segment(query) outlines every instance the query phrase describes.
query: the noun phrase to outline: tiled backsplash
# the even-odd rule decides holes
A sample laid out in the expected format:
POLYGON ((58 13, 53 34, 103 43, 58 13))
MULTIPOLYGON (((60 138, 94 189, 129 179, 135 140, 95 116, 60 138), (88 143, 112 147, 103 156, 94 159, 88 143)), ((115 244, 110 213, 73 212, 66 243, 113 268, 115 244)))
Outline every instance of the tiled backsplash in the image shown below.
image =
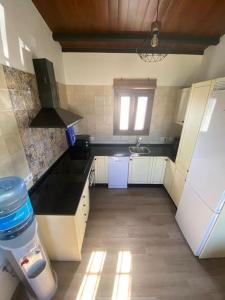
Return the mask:
MULTIPOLYGON (((93 143, 134 143, 136 139, 136 136, 113 136, 113 109, 114 107, 113 86, 97 86, 75 85, 66 85, 67 91, 69 109, 80 114, 85 118, 76 126, 76 133, 87 133, 91 135, 93 143)), ((177 97, 179 88, 177 87, 166 87, 160 86, 156 88, 154 99, 152 115, 150 127, 150 132, 149 136, 143 136, 143 142, 148 143, 158 143, 171 142, 177 134, 177 128, 174 122, 174 113, 175 115, 177 97)))
MULTIPOLYGON (((5 66, 1 66, 1 76, 4 77, 5 83, 4 87, 1 86, 0 95, 1 95, 0 118, 1 133, 5 129, 4 141, 8 140, 11 134, 13 137, 12 145, 16 153, 20 152, 26 155, 26 159, 21 161, 20 160, 21 171, 26 164, 26 172, 15 173, 15 170, 10 170, 6 175, 16 175, 21 176, 24 178, 29 174, 29 168, 33 176, 33 181, 35 182, 67 148, 65 133, 64 129, 49 129, 29 128, 29 123, 34 116, 36 115, 40 108, 40 103, 35 76, 35 75, 21 71, 5 66), (11 132, 7 132, 10 126, 8 119, 9 119, 9 114, 14 123, 11 132), (4 107, 2 109, 2 102, 4 107), (28 170, 27 163, 29 167, 28 170)), ((65 87, 61 83, 59 86, 59 93, 62 98, 62 102, 65 101, 65 87)), ((0 166, 0 176, 4 176, 6 174, 0 166)), ((8 150, 9 152, 9 157, 13 155, 10 153, 11 145, 8 150)), ((1 157, 1 161, 4 162, 5 158, 1 157)))
MULTIPOLYGON (((14 69, 10 67, 0 65, 0 172, 0 176, 16 175, 26 178, 31 171, 34 182, 44 173, 67 148, 67 144, 64 129, 47 129, 29 128, 29 124, 32 118, 36 115, 40 108, 40 104, 35 75, 14 69)), ((114 99, 112 86, 86 86, 58 84, 59 95, 61 107, 69 109, 82 115, 83 119, 76 127, 76 132, 81 133, 90 134, 94 143, 131 143, 135 142, 136 136, 113 136, 113 109, 114 99)), ((176 134, 176 127, 173 122, 176 105, 178 87, 157 87, 154 100, 150 129, 150 135, 143 138, 145 143, 164 143, 166 136, 169 142, 176 134)))

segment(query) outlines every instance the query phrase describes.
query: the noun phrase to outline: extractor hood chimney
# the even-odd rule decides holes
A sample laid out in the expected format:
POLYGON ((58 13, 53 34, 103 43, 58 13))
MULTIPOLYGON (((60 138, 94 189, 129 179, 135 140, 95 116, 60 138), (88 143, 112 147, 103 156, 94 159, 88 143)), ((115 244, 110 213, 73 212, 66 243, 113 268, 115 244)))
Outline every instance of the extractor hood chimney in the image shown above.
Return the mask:
POLYGON ((33 63, 36 76, 39 94, 40 101, 42 106, 40 110, 34 119, 30 122, 30 127, 41 128, 67 128, 77 123, 82 117, 67 110, 63 109, 59 107, 59 99, 57 86, 53 67, 53 63, 46 59, 33 59, 33 63))

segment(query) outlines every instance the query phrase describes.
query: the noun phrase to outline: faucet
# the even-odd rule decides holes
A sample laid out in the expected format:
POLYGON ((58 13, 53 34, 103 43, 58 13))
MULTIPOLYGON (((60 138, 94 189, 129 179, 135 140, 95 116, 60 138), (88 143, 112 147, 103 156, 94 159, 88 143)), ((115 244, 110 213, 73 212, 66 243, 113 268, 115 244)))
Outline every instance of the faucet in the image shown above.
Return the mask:
POLYGON ((136 143, 136 147, 140 147, 142 141, 142 137, 137 137, 136 143))

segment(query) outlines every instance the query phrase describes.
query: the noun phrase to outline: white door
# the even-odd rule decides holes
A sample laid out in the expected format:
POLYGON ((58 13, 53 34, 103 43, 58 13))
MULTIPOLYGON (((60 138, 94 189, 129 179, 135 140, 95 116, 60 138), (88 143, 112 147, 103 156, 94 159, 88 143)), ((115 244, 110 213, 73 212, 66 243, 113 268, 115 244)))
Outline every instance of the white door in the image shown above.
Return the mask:
POLYGON ((216 221, 218 214, 216 214, 211 210, 205 204, 198 196, 187 182, 186 183, 183 192, 181 200, 176 214, 176 219, 179 226, 184 236, 192 250, 195 256, 199 256, 205 244, 216 221))
POLYGON ((103 184, 108 182, 108 157, 104 156, 96 156, 95 159, 95 183, 103 184))
POLYGON ((162 184, 163 182, 165 172, 166 164, 166 157, 155 157, 154 156, 151 170, 149 182, 153 184, 162 184))
POLYGON ((128 183, 135 184, 147 184, 148 182, 149 175, 150 161, 150 157, 131 157, 129 161, 129 172, 128 183))
POLYGON ((224 203, 225 195, 225 91, 219 91, 217 92, 213 92, 209 99, 201 126, 195 150, 193 156, 189 172, 187 179, 194 189, 210 208, 216 212, 219 212, 224 203))

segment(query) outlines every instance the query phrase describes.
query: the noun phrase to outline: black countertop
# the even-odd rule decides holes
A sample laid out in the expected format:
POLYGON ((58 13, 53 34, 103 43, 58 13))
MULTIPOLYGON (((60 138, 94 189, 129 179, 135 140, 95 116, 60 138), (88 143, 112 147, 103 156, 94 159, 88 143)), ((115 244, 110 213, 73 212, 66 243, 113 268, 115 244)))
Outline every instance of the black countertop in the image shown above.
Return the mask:
MULTIPOLYGON (((72 155, 70 150, 67 150, 57 161, 38 181, 30 190, 29 193, 34 211, 35 214, 40 215, 75 215, 88 175, 94 156, 130 156, 129 149, 130 145, 104 144, 92 144, 90 153, 85 157, 79 158, 76 153, 72 155)), ((166 156, 174 161, 176 156, 176 152, 174 149, 173 145, 144 145, 150 147, 151 153, 144 156, 166 156)))
MULTIPOLYGON (((129 156, 131 155, 129 151, 129 146, 133 146, 135 145, 119 144, 93 144, 92 147, 92 152, 93 156, 129 156)), ((147 144, 142 145, 149 148, 151 152, 148 154, 143 154, 140 156, 165 156, 169 157, 172 161, 175 161, 176 157, 176 149, 174 149, 174 145, 170 144, 153 144, 149 145, 147 144)))

